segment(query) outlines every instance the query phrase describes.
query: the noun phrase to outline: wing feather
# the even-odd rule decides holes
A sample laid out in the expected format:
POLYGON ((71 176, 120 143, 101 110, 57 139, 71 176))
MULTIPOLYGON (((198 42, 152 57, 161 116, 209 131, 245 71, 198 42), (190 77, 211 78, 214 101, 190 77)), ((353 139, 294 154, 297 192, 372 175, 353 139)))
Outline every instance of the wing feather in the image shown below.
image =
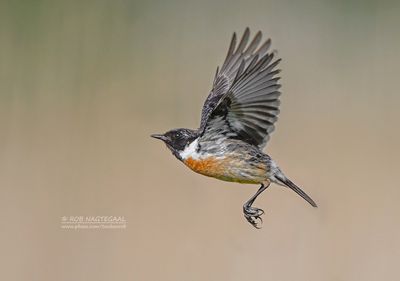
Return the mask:
POLYGON ((275 69, 281 60, 279 59, 274 60, 274 52, 268 52, 271 45, 270 38, 260 45, 262 36, 259 30, 249 44, 250 31, 247 27, 236 48, 237 39, 234 33, 224 62, 220 69, 218 67, 214 79, 213 88, 204 105, 202 113, 202 118, 199 130, 202 137, 214 139, 222 137, 237 138, 254 145, 263 148, 270 137, 270 133, 274 130, 274 125, 278 118, 280 101, 280 90, 279 78, 275 76, 280 73, 280 69, 275 69))

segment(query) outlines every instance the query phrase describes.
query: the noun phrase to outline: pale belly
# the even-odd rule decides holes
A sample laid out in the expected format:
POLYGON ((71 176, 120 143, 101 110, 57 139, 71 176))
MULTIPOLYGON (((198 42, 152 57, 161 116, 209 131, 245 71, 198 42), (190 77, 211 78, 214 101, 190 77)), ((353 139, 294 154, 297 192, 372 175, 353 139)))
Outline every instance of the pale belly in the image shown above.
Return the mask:
POLYGON ((225 158, 209 156, 201 159, 197 159, 189 157, 182 161, 192 170, 203 175, 216 178, 224 181, 254 184, 262 183, 267 180, 267 167, 266 163, 255 161, 250 161, 250 159, 235 157, 225 157, 225 158))

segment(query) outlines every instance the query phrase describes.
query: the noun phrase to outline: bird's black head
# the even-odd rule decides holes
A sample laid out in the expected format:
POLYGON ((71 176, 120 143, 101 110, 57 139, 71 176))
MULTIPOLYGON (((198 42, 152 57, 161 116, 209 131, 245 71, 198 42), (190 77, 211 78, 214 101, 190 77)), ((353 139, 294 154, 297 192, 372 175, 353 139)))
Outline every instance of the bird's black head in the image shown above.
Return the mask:
POLYGON ((162 140, 177 158, 181 160, 179 153, 183 151, 189 144, 197 138, 197 131, 193 130, 181 128, 179 129, 174 129, 169 131, 164 134, 155 134, 151 135, 151 137, 162 140))

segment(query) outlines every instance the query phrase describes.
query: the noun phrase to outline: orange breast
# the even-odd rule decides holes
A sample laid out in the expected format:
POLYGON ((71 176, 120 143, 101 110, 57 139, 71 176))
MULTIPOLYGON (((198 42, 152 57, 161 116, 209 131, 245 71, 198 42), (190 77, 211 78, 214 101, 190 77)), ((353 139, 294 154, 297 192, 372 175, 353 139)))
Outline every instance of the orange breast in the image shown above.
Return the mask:
POLYGON ((221 180, 233 182, 248 183, 258 183, 262 182, 265 178, 265 170, 261 168, 255 169, 249 166, 228 157, 223 159, 219 158, 212 157, 208 157, 203 159, 194 159, 191 157, 188 158, 183 161, 189 168, 196 172, 207 176, 216 178, 221 180), (241 172, 247 170, 247 177, 241 172))
POLYGON ((223 174, 223 163, 221 160, 217 159, 214 157, 210 157, 203 159, 194 159, 190 157, 185 160, 184 161, 185 164, 194 171, 201 174, 209 176, 217 176, 223 174))

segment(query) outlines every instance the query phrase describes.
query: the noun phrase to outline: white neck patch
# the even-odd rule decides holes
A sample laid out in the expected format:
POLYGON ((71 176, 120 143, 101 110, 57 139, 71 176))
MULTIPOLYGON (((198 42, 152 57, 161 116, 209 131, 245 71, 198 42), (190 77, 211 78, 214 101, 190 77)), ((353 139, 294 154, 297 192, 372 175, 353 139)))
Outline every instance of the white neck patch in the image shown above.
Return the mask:
POLYGON ((185 147, 185 149, 179 153, 180 157, 184 160, 190 157, 194 159, 198 159, 200 155, 196 151, 198 147, 198 139, 196 138, 195 140, 185 147))

